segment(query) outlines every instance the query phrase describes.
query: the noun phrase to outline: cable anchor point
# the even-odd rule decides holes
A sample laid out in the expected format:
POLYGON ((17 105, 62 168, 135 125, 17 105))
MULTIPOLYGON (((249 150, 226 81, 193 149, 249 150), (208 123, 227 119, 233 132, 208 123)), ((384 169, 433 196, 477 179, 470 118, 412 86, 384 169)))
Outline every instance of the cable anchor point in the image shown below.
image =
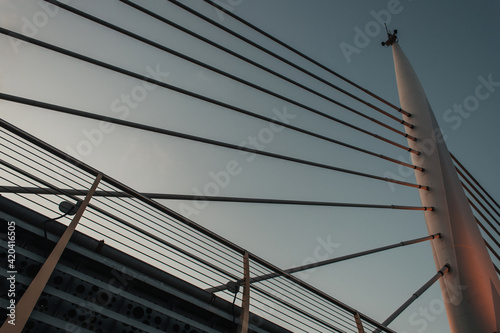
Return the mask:
POLYGON ((398 30, 396 29, 391 33, 390 29, 389 31, 386 24, 384 23, 385 28, 387 33, 388 38, 385 42, 381 42, 381 45, 384 46, 390 46, 399 40, 398 39, 397 34, 398 30))

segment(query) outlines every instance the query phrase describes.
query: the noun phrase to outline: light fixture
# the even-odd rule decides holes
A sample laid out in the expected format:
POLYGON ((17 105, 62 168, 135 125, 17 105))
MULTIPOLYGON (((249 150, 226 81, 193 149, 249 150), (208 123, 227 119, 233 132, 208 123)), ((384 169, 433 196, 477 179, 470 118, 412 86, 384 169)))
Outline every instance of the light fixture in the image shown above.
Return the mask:
POLYGON ((74 203, 67 201, 62 201, 59 205, 59 210, 64 213, 63 217, 64 216, 70 215, 69 216, 75 215, 82 202, 82 200, 79 200, 75 203, 74 203))

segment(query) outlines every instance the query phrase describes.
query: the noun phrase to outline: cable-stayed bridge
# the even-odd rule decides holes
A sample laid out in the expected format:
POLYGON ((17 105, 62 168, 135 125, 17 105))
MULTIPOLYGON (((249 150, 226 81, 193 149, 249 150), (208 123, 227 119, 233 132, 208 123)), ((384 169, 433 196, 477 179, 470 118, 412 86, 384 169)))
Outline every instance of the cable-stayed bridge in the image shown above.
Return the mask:
MULTIPOLYGON (((47 18, 52 12, 60 32, 51 32, 55 39, 3 27, 1 31, 10 43, 21 49, 20 55, 34 55, 36 62, 19 57, 23 83, 29 80, 29 66, 54 63, 59 67, 40 66, 47 71, 46 84, 23 89, 1 92, 7 115, 23 107, 36 114, 33 119, 57 122, 57 131, 45 134, 48 141, 59 142, 59 151, 22 130, 23 123, 2 122, 3 194, 50 217, 60 214, 56 208, 61 200, 81 201, 97 175, 105 174, 87 209, 93 216, 84 215, 77 229, 171 273, 227 301, 243 302, 243 291, 235 292, 235 285, 244 284, 243 256, 250 255, 250 311, 291 331, 359 331, 358 315, 365 331, 372 331, 429 279, 435 280, 448 271, 423 275, 414 284, 406 270, 417 265, 403 255, 413 256, 415 247, 440 240, 438 233, 427 236, 421 211, 432 211, 435 207, 418 204, 418 191, 427 191, 429 185, 416 183, 413 172, 426 172, 421 165, 414 165, 408 156, 423 153, 408 147, 406 140, 419 141, 405 130, 413 125, 407 111, 389 102, 236 16, 242 34, 179 2, 164 2, 161 10, 127 1, 114 5, 139 24, 133 26, 126 20, 75 4, 44 7, 47 18), (386 262, 356 257, 399 247, 398 257, 386 262), (83 32, 76 45, 58 38, 63 27, 83 32), (390 287, 395 276, 408 278, 405 291, 390 287), (246 37, 245 33, 265 36, 271 47, 246 37), (386 293, 397 293, 401 302, 383 302, 386 293), (84 124, 80 135, 71 132, 71 122, 84 124), (147 31, 153 27, 158 36, 149 37, 147 31), (371 283, 362 288, 368 271, 371 283), (81 158, 97 168, 77 162, 81 158), (284 57, 275 48, 288 50, 284 57), (386 290, 376 284, 386 281, 386 290)), ((494 262, 498 265, 498 205, 459 161, 454 159, 494 262)), ((442 313, 444 306, 436 294, 431 310, 442 313)), ((417 312, 412 321, 421 329, 426 316, 417 312)), ((433 267, 428 247, 426 261, 433 267)), ((207 0, 205 9, 215 5, 207 0)))

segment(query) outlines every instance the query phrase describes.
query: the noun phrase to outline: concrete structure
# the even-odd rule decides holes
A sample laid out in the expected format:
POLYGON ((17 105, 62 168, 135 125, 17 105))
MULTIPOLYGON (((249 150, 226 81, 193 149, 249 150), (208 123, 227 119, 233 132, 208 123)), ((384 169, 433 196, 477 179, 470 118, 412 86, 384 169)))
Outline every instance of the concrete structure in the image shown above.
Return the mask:
MULTIPOLYGON (((76 231, 58 263, 22 332, 28 333, 41 332, 124 332, 185 332, 190 333, 213 332, 234 332, 239 323, 240 307, 233 304, 111 247, 76 231)), ((16 251, 16 298, 20 298, 35 276, 56 242, 66 229, 64 225, 54 221, 46 224, 48 238, 44 238, 44 223, 49 218, 0 196, 0 221, 3 231, 9 221, 15 221, 17 242, 16 251)), ((0 253, 0 287, 2 291, 0 301, 1 315, 5 318, 8 304, 7 289, 7 242, 4 237, 0 241, 0 245, 3 249, 0 253)), ((289 332, 289 331, 258 316, 250 314, 248 332, 289 332)))
POLYGON ((424 212, 429 234, 441 233, 442 237, 431 244, 437 270, 447 263, 450 267, 450 273, 445 275, 440 281, 441 288, 452 333, 487 333, 500 332, 500 283, 478 227, 461 185, 448 150, 439 130, 438 124, 415 72, 396 41, 392 46, 401 108, 411 113, 411 117, 404 116, 404 120, 413 124, 415 128, 406 128, 407 133, 419 139, 415 142, 408 139, 409 147, 422 152, 418 155, 412 154, 413 164, 424 167, 425 171, 415 171, 417 183, 430 186, 429 190, 419 189, 422 206, 435 207, 434 211, 424 212))

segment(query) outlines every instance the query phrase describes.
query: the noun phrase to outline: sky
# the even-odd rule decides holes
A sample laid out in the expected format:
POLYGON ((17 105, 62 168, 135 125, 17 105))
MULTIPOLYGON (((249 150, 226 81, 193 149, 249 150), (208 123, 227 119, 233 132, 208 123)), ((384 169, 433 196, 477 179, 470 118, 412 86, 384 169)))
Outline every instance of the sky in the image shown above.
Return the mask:
MULTIPOLYGON (((499 202, 497 126, 500 101, 500 42, 500 3, 493 1, 471 1, 390 0, 378 1, 219 0, 229 10, 351 80, 399 106, 391 49, 379 44, 387 38, 382 23, 387 22, 390 29, 398 29, 399 42, 421 80, 450 150, 499 202)), ((1 101, 1 117, 132 187, 143 192, 174 193, 381 204, 420 205, 417 190, 378 181, 168 137, 1 101)), ((0 92, 7 93, 159 127, 377 175, 415 182, 412 170, 329 143, 154 86, 0 35, 0 92)), ((268 117, 276 117, 296 126, 408 162, 409 153, 211 72, 40 1, 24 0, 0 0, 0 26, 93 57, 268 117)), ((166 205, 284 269, 310 261, 321 244, 331 244, 323 249, 328 256, 334 257, 427 235, 422 212, 387 210, 244 204, 162 201, 166 205)), ((325 267, 301 276, 306 281, 381 322, 436 272, 428 242, 325 267)), ((117 1, 71 0, 66 3, 173 49, 402 144, 407 144, 404 138, 188 36, 117 1)), ((135 2, 249 58, 403 131, 402 126, 194 17, 163 0, 146 1, 135 2)), ((399 332, 449 332, 438 285, 433 286, 389 327, 399 332)), ((186 0, 188 6, 332 82, 397 116, 397 112, 370 98, 198 0, 186 0)))

